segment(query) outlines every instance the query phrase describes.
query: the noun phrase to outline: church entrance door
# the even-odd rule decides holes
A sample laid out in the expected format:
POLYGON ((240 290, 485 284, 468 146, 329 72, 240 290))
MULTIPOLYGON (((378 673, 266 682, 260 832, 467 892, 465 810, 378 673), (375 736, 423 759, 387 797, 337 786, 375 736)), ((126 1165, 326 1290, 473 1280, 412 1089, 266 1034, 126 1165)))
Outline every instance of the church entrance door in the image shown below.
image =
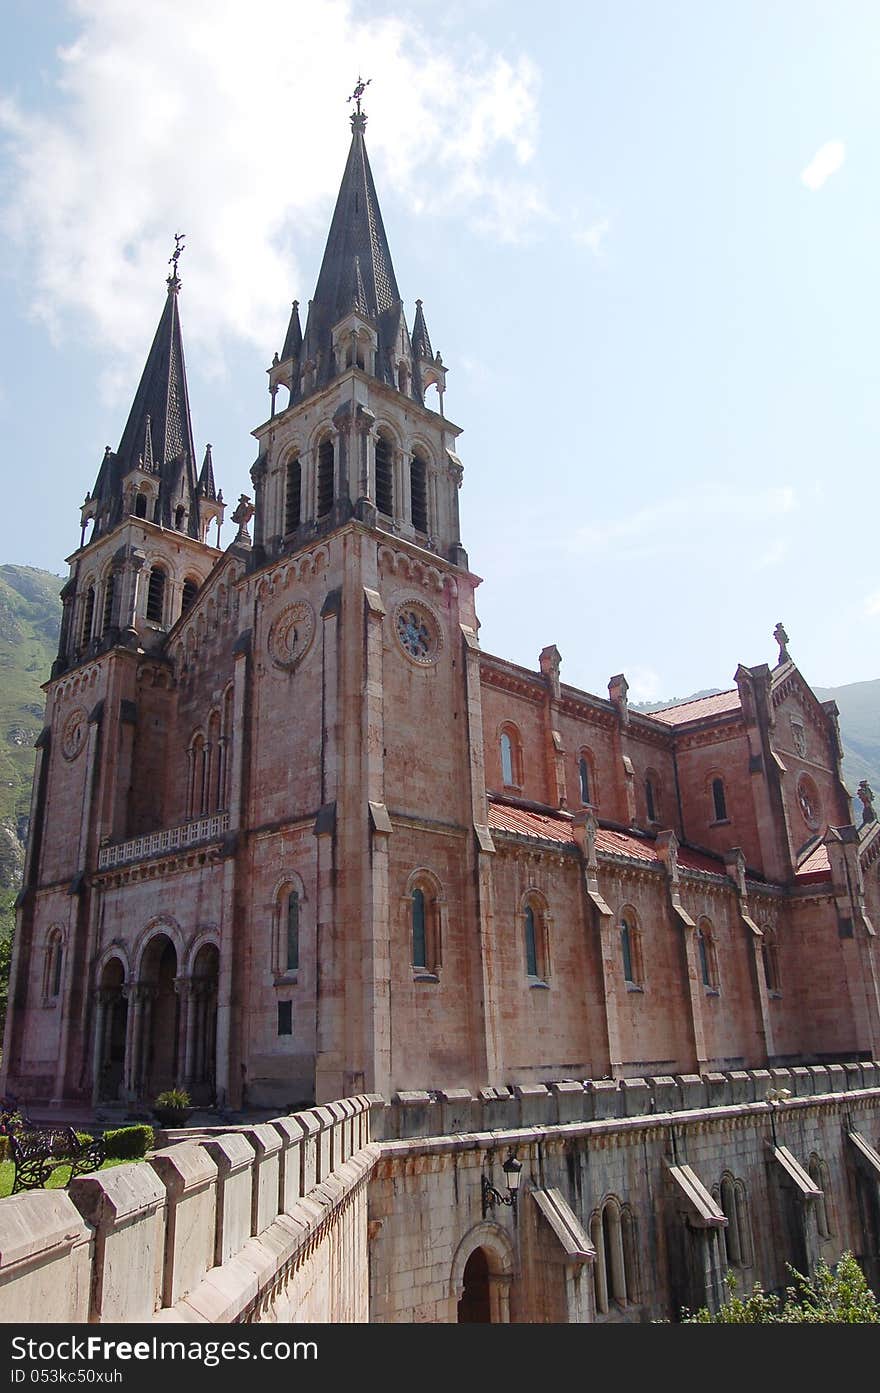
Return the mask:
POLYGON ((458 1303, 458 1323, 492 1323, 489 1284, 489 1266, 487 1256, 483 1248, 478 1246, 470 1255, 464 1268, 464 1288, 458 1303))

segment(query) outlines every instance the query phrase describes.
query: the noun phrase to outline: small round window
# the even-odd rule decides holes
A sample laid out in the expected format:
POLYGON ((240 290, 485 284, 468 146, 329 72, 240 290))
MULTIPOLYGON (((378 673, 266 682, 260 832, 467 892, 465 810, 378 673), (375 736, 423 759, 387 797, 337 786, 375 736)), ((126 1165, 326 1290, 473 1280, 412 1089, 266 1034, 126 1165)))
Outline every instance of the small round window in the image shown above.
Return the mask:
POLYGON ((440 645, 440 629, 433 615, 423 604, 413 601, 399 605, 395 614, 395 629, 398 640, 406 655, 418 664, 429 665, 436 661, 440 645))
POLYGON ((818 791, 812 779, 806 776, 802 776, 798 783, 797 790, 798 803, 805 822, 811 830, 818 830, 821 818, 821 806, 818 791))

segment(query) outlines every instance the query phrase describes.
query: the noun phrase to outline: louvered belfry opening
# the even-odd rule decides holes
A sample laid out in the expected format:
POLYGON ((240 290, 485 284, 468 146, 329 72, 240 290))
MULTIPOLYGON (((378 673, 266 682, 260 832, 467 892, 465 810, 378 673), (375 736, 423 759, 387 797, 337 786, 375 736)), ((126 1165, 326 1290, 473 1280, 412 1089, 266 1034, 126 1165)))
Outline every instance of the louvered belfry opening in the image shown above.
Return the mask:
POLYGON ((414 453, 411 461, 410 470, 411 500, 411 519, 413 527, 418 531, 427 533, 428 529, 427 512, 427 474, 425 462, 418 453, 414 453))
POLYGON ((376 442, 375 453, 376 488, 376 505, 379 512, 388 517, 393 516, 393 472, 392 449, 390 442, 384 435, 379 435, 376 442))
POLYGON ((328 438, 321 443, 318 453, 318 484, 317 513, 319 518, 326 516, 332 509, 334 498, 334 448, 332 440, 328 438))
POLYGON ((285 494, 285 517, 284 528, 285 534, 293 533, 301 524, 301 463, 297 456, 288 461, 286 469, 285 494))

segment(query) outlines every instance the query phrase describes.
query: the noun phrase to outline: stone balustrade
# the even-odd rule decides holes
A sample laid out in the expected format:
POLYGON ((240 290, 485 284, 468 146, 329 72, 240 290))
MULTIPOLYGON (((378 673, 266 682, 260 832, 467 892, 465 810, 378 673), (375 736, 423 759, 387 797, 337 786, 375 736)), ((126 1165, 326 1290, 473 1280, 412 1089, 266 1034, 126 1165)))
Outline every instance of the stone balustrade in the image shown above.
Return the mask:
POLYGON ((383 1140, 433 1136, 640 1116, 652 1113, 678 1112, 765 1101, 769 1089, 788 1089, 793 1096, 836 1094, 880 1086, 880 1062, 849 1062, 843 1063, 640 1078, 573 1080, 480 1089, 476 1094, 465 1088, 400 1091, 373 1122, 373 1136, 383 1140))
POLYGON ((102 847, 99 851, 98 868, 104 870, 118 865, 131 863, 156 855, 220 839, 229 829, 229 813, 222 813, 200 818, 175 827, 143 835, 125 842, 102 847))
POLYGON ((379 1152, 371 1142, 371 1117, 383 1104, 377 1095, 364 1095, 261 1124, 160 1133, 161 1146, 146 1159, 77 1178, 63 1191, 35 1191, 0 1200, 0 1322, 68 1322, 230 1322, 253 1319, 350 1322, 368 1319, 368 1277, 357 1232, 366 1233, 366 1192, 379 1152))

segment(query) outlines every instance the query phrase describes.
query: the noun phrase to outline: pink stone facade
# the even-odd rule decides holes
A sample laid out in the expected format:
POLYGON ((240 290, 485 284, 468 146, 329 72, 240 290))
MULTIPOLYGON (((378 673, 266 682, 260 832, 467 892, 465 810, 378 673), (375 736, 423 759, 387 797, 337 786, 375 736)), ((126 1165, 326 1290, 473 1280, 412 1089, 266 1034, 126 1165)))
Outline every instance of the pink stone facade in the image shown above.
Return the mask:
MULTIPOLYGON (((84 512, 95 528, 71 558, 64 627, 37 752, 29 853, 18 918, 2 1086, 26 1097, 129 1105, 177 1083, 206 1105, 289 1107, 357 1094, 679 1074, 876 1058, 880 1053, 879 822, 853 824, 834 710, 817 701, 790 659, 737 669, 731 692, 652 715, 632 708, 622 674, 598 697, 565 685, 558 650, 548 645, 532 671, 479 651, 475 577, 459 538, 457 428, 443 412, 444 369, 420 317, 409 335, 376 219, 376 310, 369 283, 337 318, 320 280, 311 316, 326 313, 331 357, 311 357, 297 320, 270 372, 273 413, 255 432, 254 503, 240 501, 238 537, 222 553, 205 541, 219 508, 209 457, 187 503, 201 519, 190 527, 184 504, 153 522, 133 512, 154 477, 143 454, 112 494, 108 464, 84 512)), ((367 167, 357 123, 352 150, 326 256, 344 260, 345 192, 367 167)), ((154 344, 145 377, 172 371, 154 344)), ((375 201, 371 175, 360 194, 375 201)))

